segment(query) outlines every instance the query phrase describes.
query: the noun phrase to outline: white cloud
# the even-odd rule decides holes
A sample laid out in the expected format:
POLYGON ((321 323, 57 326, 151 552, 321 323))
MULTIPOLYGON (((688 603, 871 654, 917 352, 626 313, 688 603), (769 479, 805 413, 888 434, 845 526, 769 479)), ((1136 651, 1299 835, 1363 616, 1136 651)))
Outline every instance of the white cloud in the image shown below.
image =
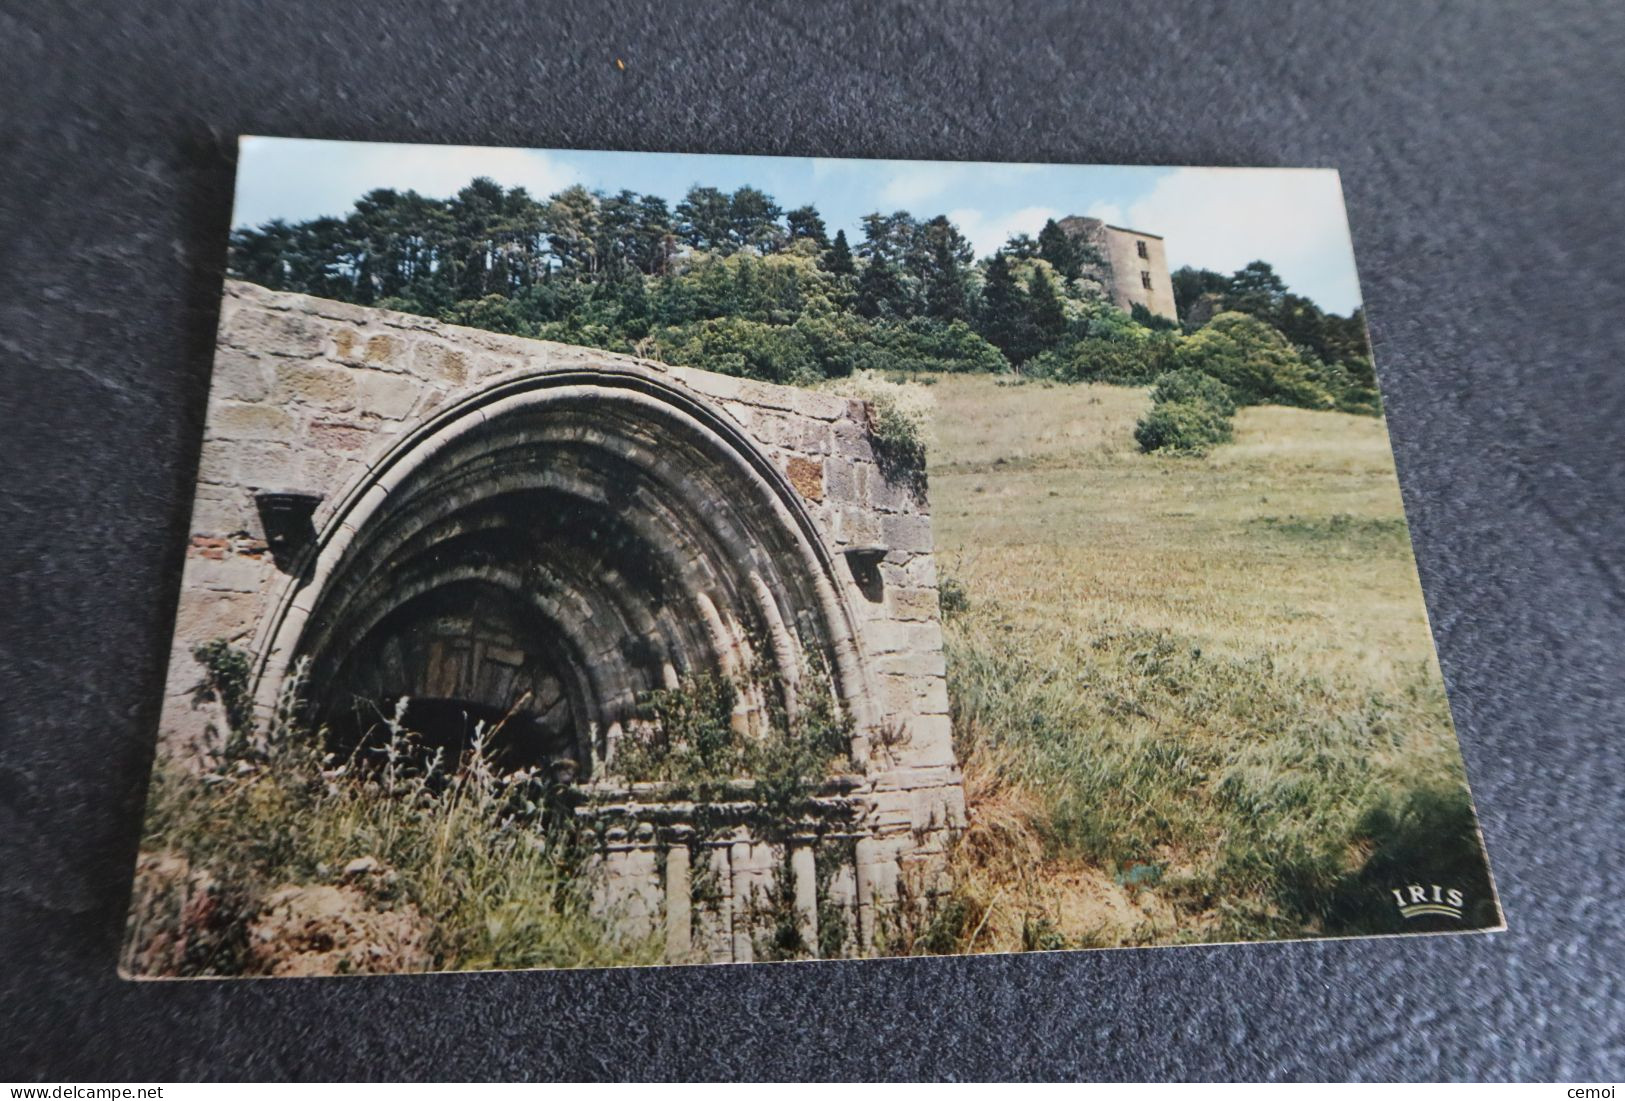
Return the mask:
POLYGON ((1341 313, 1360 302, 1339 179, 1334 171, 1313 169, 1236 169, 1180 168, 1159 179, 1149 192, 1123 209, 1100 203, 1100 208, 1118 212, 1109 221, 1165 237, 1170 268, 1188 265, 1229 273, 1256 259, 1267 259, 1290 287, 1341 313))
POLYGON ((251 137, 243 138, 239 160, 235 224, 256 224, 277 216, 293 222, 321 215, 343 215, 361 195, 375 188, 411 189, 432 197, 449 197, 477 176, 488 176, 507 187, 523 187, 542 198, 581 179, 578 170, 545 151, 512 148, 339 142, 251 137))
POLYGON ((1084 212, 1085 216, 1098 219, 1109 224, 1122 225, 1127 221, 1127 217, 1122 206, 1118 203, 1097 201, 1088 206, 1084 212))
POLYGON ((979 257, 989 255, 999 249, 1014 234, 1025 233, 1036 236, 1047 220, 1064 216, 1054 208, 1043 206, 1030 206, 1002 215, 987 218, 980 210, 965 208, 949 211, 948 217, 971 243, 979 257))

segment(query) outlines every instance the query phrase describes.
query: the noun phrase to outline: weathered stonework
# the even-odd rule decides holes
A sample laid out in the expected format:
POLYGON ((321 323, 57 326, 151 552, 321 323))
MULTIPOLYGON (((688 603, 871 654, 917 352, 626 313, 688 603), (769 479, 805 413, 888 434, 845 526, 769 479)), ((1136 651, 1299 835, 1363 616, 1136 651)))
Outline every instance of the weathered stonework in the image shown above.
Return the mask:
MULTIPOLYGON (((268 715, 298 658, 320 667, 317 689, 332 695, 388 687, 374 666, 446 698, 495 700, 495 684, 533 683, 555 710, 536 719, 551 756, 579 769, 580 814, 600 823, 601 908, 635 934, 660 933, 672 961, 753 959, 769 898, 788 900, 804 942, 858 955, 873 950, 887 906, 943 887, 945 843, 966 815, 950 731, 929 514, 922 489, 892 478, 878 461, 865 403, 588 349, 449 326, 431 320, 228 282, 162 720, 163 745, 182 757, 204 745, 217 708, 195 703, 193 645, 222 638, 252 655, 256 705, 268 715), (854 728, 854 771, 831 782, 807 820, 761 830, 746 793, 718 815, 727 828, 695 831, 693 808, 614 778, 613 756, 639 693, 709 669, 733 674, 765 658, 793 685, 811 650, 822 659, 854 728), (401 617, 446 633, 424 653, 402 651, 401 617), (819 936, 820 914, 841 916, 843 934, 819 936), (525 501, 526 526, 513 519, 511 501, 525 501)), ((740 704, 741 737, 751 729, 750 705, 740 704)))
POLYGON ((1071 215, 1057 223, 1067 234, 1092 246, 1099 260, 1085 267, 1083 275, 1100 283, 1115 306, 1127 313, 1137 304, 1169 320, 1177 320, 1177 311, 1163 238, 1157 235, 1107 224, 1099 219, 1071 215))

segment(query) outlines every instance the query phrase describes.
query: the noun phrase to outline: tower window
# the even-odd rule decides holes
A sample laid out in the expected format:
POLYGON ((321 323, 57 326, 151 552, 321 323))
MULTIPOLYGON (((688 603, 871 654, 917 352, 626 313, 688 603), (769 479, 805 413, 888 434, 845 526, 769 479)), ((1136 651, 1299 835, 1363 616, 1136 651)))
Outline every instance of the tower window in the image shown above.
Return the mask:
POLYGON ((1150 271, 1141 271, 1141 278, 1142 286, 1147 290, 1152 289, 1152 277, 1150 271))
POLYGON ((1143 259, 1149 258, 1147 243, 1143 240, 1137 240, 1136 243, 1138 256, 1143 259))

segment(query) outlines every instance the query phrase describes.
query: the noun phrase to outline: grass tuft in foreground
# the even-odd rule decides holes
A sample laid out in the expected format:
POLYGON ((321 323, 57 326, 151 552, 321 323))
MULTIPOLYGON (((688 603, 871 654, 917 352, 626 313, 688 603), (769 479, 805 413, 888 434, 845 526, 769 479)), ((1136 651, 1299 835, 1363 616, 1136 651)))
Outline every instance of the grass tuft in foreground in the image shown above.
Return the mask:
POLYGON ((337 762, 323 754, 318 738, 289 722, 279 723, 251 750, 221 755, 202 773, 165 758, 155 768, 123 962, 125 973, 140 977, 584 966, 656 962, 657 946, 618 938, 589 905, 590 875, 582 875, 586 851, 561 816, 550 813, 550 794, 541 779, 527 772, 501 775, 485 752, 491 732, 482 730, 460 761, 416 767, 412 739, 394 716, 388 720, 391 737, 375 758, 337 762))

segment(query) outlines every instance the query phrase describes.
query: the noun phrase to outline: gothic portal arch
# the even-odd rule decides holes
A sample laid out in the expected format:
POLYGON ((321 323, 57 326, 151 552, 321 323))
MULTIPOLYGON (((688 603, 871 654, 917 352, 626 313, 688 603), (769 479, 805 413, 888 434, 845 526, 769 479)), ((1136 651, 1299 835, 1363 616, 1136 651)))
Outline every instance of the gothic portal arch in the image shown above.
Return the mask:
MULTIPOLYGON (((584 779, 598 769, 644 693, 702 672, 735 676, 766 665, 789 694, 814 648, 861 735, 872 723, 873 704, 835 564, 801 498, 780 470, 726 413, 682 388, 636 372, 584 368, 509 379, 451 405, 397 441, 333 506, 306 563, 270 616, 259 671, 259 701, 269 707, 296 663, 308 669, 303 694, 317 718, 340 730, 402 696, 417 710, 412 726, 440 728, 508 715, 515 753, 537 763, 571 759, 584 779)), ((736 721, 748 726, 752 701, 744 697, 736 721)))

